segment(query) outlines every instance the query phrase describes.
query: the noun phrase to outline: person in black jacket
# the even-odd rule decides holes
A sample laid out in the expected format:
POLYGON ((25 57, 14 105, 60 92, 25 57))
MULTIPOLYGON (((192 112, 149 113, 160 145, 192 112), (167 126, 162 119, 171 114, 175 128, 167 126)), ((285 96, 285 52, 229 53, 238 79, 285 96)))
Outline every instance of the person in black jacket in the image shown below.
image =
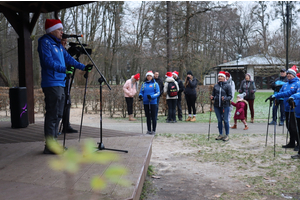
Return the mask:
POLYGON ((230 101, 232 98, 231 86, 227 84, 226 80, 226 76, 224 71, 220 71, 218 75, 218 83, 214 86, 213 91, 211 96, 211 100, 214 100, 214 109, 218 122, 219 136, 215 139, 217 140, 229 141, 229 125, 228 118, 230 107, 230 101), (224 120, 226 134, 227 135, 223 136, 223 125, 222 120, 224 120))
POLYGON ((197 79, 194 78, 192 72, 190 71, 188 71, 184 86, 185 86, 184 92, 185 94, 185 98, 187 103, 188 109, 188 113, 189 115, 186 121, 192 121, 192 122, 196 121, 196 109, 195 105, 196 99, 196 95, 197 79), (193 108, 193 119, 192 116, 191 111, 193 108))
POLYGON ((159 72, 157 70, 154 74, 154 78, 157 83, 158 83, 160 91, 160 95, 161 96, 157 97, 157 106, 156 115, 156 119, 158 120, 157 116, 158 114, 159 104, 160 98, 163 93, 164 84, 162 80, 159 76, 159 72))
MULTIPOLYGON (((279 105, 280 107, 280 121, 279 126, 283 126, 285 118, 284 103, 283 98, 282 98, 278 100, 277 104, 274 103, 273 105, 272 114, 273 115, 272 120, 273 118, 272 122, 269 123, 269 125, 273 125, 277 124, 277 112, 279 105)), ((286 76, 286 71, 285 69, 281 69, 280 72, 280 76, 277 78, 275 80, 271 85, 272 89, 274 90, 274 94, 277 94, 280 90, 283 85, 287 82, 288 82, 288 80, 286 76)))
POLYGON ((181 95, 184 89, 184 86, 182 81, 179 77, 179 72, 175 71, 171 74, 173 74, 173 79, 174 77, 175 81, 177 81, 179 88, 178 95, 177 104, 178 116, 178 120, 181 121, 182 121, 182 112, 181 99, 181 95))
MULTIPOLYGON (((240 95, 241 94, 245 92, 246 94, 246 96, 244 98, 248 103, 250 109, 251 117, 251 123, 254 123, 254 104, 256 88, 255 83, 252 79, 251 81, 251 76, 248 72, 246 75, 245 73, 245 78, 241 83, 239 91, 240 95)), ((247 122, 247 107, 245 107, 245 119, 247 122)))

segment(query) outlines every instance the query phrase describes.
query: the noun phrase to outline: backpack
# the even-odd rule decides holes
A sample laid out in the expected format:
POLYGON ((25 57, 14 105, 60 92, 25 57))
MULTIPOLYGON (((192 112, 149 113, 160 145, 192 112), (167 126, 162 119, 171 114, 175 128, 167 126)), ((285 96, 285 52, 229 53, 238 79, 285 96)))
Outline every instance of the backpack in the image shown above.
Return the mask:
POLYGON ((168 88, 167 93, 169 97, 174 97, 178 95, 178 92, 175 82, 169 82, 168 84, 168 88))

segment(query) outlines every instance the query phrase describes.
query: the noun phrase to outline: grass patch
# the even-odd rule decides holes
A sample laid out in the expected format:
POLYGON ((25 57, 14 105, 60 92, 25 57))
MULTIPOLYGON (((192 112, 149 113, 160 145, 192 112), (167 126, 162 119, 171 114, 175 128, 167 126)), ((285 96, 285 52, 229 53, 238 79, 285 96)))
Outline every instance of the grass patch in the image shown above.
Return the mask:
POLYGON ((156 191, 151 180, 152 175, 156 174, 155 173, 153 164, 148 166, 147 174, 142 190, 140 198, 140 200, 143 200, 149 198, 147 197, 156 193, 156 191))

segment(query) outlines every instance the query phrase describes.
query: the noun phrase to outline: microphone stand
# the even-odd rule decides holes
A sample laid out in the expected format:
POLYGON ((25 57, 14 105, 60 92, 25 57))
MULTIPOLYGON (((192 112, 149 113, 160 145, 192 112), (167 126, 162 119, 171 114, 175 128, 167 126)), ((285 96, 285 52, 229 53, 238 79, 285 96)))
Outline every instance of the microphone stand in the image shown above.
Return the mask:
MULTIPOLYGON (((79 41, 78 37, 81 37, 79 36, 76 37, 78 43, 79 43, 85 52, 85 53, 89 58, 100 75, 100 77, 98 80, 100 87, 100 142, 96 143, 98 144, 97 151, 102 150, 108 150, 121 152, 128 153, 128 151, 127 150, 111 149, 105 147, 102 140, 102 85, 103 81, 108 87, 110 91, 111 89, 111 88, 104 76, 99 69, 92 59, 89 54, 86 50, 82 43, 79 41)), ((81 132, 81 127, 80 130, 79 140, 80 142, 81 132)), ((87 70, 86 74, 88 77, 88 72, 87 70)), ((82 112, 82 116, 83 118, 83 114, 82 112)), ((85 90, 86 92, 86 87, 85 90)), ((87 76, 86 78, 87 80, 87 76)), ((86 82, 87 84, 87 81, 86 82)), ((85 102, 85 99, 84 100, 85 102)))

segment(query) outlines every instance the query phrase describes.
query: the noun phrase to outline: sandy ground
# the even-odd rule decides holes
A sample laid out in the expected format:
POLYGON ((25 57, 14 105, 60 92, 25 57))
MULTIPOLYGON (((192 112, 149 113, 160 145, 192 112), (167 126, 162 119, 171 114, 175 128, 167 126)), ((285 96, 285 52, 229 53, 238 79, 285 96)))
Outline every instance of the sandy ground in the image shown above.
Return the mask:
MULTIPOLYGON (((240 177, 244 175, 257 175, 266 176, 265 171, 255 168, 252 169, 245 166, 245 170, 237 170, 236 162, 227 162, 201 161, 201 156, 196 155, 204 152, 215 151, 216 153, 232 150, 243 150, 246 154, 250 153, 254 154, 263 152, 265 147, 265 136, 262 135, 252 138, 250 134, 254 133, 259 134, 265 134, 266 130, 265 125, 259 124, 249 124, 250 129, 245 133, 242 129, 242 124, 238 125, 239 130, 231 131, 232 135, 237 134, 245 134, 242 142, 240 137, 230 139, 229 142, 215 141, 214 137, 217 136, 217 131, 216 124, 211 124, 211 135, 210 142, 207 141, 204 145, 198 144, 194 145, 190 145, 189 140, 185 140, 172 136, 175 134, 198 134, 207 135, 208 124, 190 123, 179 123, 170 125, 159 121, 157 131, 159 134, 154 138, 152 155, 150 163, 154 168, 155 173, 153 177, 146 180, 151 183, 147 188, 148 194, 146 199, 151 200, 156 200, 167 199, 174 200, 225 199, 242 199, 240 194, 244 194, 254 189, 240 177), (226 193, 228 197, 224 196, 226 193)), ((103 128, 141 132, 141 125, 140 121, 134 122, 129 122, 123 119, 111 119, 104 115, 103 118, 103 128)), ((83 124, 89 126, 99 127, 100 116, 95 114, 84 114, 83 124)), ((81 120, 81 109, 71 109, 71 123, 76 124, 80 124, 81 120)), ((290 162, 290 155, 296 154, 290 150, 287 154, 276 155, 280 161, 286 162, 290 162)), ((277 139, 278 146, 285 143, 285 135, 278 134, 277 139)), ((258 199, 289 199, 287 198, 282 198, 266 195, 261 195, 258 199)), ((36 121, 43 120, 43 115, 36 114, 36 121)), ((144 121, 143 128, 144 135, 146 131, 146 125, 144 121)), ((272 145, 273 140, 270 136, 269 145, 272 145)), ((0 111, 0 116, 3 120, 4 113, 0 111)), ((269 131, 272 132, 272 126, 269 131)))

